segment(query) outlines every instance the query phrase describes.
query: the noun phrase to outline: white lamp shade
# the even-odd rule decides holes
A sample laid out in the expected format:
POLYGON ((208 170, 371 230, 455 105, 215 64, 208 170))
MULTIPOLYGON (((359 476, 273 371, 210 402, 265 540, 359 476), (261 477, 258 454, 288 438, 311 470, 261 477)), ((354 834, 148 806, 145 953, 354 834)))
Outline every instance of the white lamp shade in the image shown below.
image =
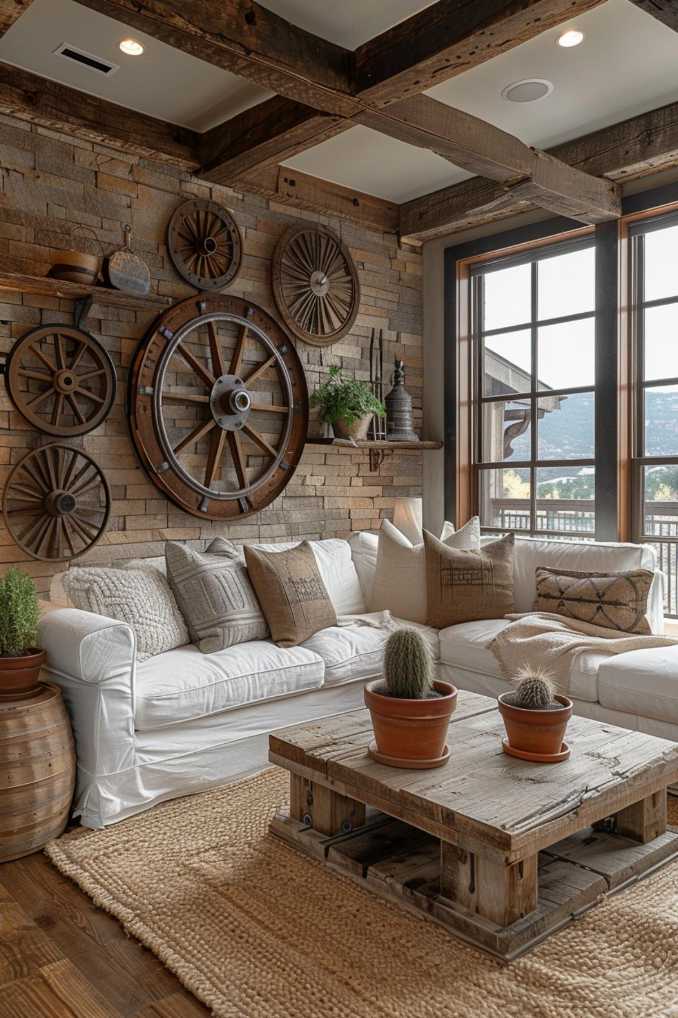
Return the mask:
POLYGON ((399 497, 395 499, 393 517, 393 525, 414 545, 420 544, 423 540, 423 501, 421 497, 399 497))

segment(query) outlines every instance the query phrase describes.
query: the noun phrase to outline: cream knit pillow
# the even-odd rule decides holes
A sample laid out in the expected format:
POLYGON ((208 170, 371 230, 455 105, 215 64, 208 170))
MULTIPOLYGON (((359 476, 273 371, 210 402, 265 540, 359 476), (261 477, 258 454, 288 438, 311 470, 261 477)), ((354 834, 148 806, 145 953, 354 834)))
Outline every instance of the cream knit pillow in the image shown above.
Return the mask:
MULTIPOLYGON (((427 617, 427 594, 425 549, 423 542, 414 546, 389 520, 384 520, 379 539, 376 570, 369 603, 369 610, 373 612, 389 610, 394 618, 425 624, 427 617)), ((480 526, 478 517, 474 517, 457 532, 449 522, 444 523, 441 539, 446 545, 462 550, 480 550, 480 526)))

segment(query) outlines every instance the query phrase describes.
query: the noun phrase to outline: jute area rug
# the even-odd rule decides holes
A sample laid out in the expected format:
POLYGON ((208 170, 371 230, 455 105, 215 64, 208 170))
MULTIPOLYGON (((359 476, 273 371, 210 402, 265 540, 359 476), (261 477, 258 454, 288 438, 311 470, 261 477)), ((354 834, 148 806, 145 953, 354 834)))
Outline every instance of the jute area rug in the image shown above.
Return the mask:
POLYGON ((289 848, 267 833, 268 820, 287 796, 288 775, 271 769, 245 781, 159 806, 145 814, 102 831, 75 831, 52 843, 46 851, 55 865, 153 952, 218 1016, 241 1018, 678 1018, 678 865, 670 865, 634 888, 613 896, 518 961, 506 967, 455 939, 431 921, 405 913, 289 848))

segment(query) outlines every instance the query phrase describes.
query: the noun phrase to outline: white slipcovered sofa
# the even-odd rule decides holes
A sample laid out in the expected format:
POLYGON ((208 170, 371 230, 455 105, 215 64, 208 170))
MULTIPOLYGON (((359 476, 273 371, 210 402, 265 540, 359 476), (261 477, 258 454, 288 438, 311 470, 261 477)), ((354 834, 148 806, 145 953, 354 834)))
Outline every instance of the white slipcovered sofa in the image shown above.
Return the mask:
MULTIPOLYGON (((249 642, 207 655, 189 645, 137 662, 134 631, 126 624, 73 608, 60 608, 42 617, 39 642, 48 651, 48 679, 61 686, 73 723, 78 759, 78 778, 74 811, 86 827, 101 827, 137 813, 154 803, 207 788, 259 768, 266 763, 268 733, 275 729, 352 710, 362 705, 364 682, 380 674, 388 627, 345 623, 319 632, 301 646, 281 649, 268 640, 249 642)), ((678 740, 678 646, 607 657, 585 654, 570 682, 576 713, 678 740)), ((594 571, 648 568, 656 571, 649 604, 652 632, 663 631, 662 582, 652 549, 646 546, 579 543, 516 538, 514 562, 515 611, 529 611, 535 594, 534 572, 537 565, 594 571)), ((488 644, 507 620, 463 623, 439 632, 419 625, 438 663, 439 673, 461 688, 494 695, 507 688, 488 644)), ((377 535, 357 534, 343 550, 350 554, 366 605, 376 565, 377 535)))

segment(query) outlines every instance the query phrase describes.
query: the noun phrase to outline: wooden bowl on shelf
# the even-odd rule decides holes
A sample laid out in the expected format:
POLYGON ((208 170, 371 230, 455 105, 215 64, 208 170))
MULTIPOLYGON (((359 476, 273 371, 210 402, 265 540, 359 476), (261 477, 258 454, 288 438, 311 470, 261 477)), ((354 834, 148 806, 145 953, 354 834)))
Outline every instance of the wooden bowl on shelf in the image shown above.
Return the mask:
POLYGON ((100 256, 71 251, 63 251, 58 254, 57 259, 50 269, 48 275, 56 279, 89 285, 95 285, 101 266, 101 260, 100 256))

